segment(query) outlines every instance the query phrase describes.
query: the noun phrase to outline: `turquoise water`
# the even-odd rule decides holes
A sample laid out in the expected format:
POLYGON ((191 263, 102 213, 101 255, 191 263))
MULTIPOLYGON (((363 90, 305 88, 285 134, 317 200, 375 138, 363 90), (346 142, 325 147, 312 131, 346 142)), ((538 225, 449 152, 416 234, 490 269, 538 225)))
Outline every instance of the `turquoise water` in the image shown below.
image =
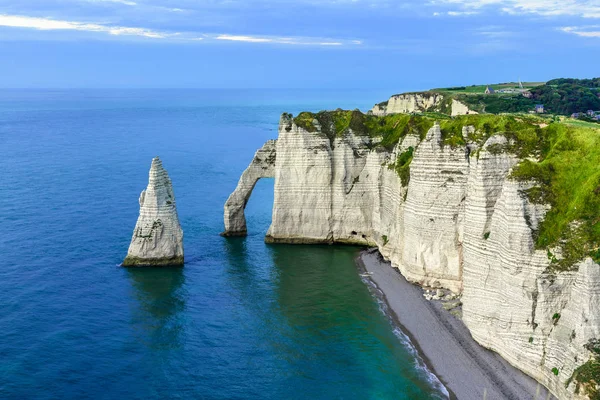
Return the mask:
POLYGON ((120 399, 427 399, 440 397, 434 378, 425 371, 401 333, 394 328, 360 278, 353 260, 359 249, 349 247, 265 245, 263 239, 270 222, 273 182, 269 179, 258 183, 247 209, 249 237, 221 239, 223 204, 252 155, 267 139, 276 138, 279 113, 342 107, 367 109, 388 94, 359 92, 168 90, 113 91, 109 90, 37 91, 8 91, 0 92, 0 311, 0 399, 120 399), (186 266, 182 269, 124 269, 117 266, 125 256, 138 211, 138 195, 145 186, 152 156, 160 155, 172 179, 185 238, 186 266))

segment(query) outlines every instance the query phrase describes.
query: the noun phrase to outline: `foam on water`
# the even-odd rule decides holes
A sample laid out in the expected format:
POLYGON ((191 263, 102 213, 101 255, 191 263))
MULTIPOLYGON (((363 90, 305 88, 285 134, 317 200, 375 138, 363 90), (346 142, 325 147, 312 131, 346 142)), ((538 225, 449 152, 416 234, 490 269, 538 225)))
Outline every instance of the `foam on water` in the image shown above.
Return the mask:
POLYGON ((430 383, 439 393, 434 394, 435 397, 441 400, 450 398, 450 395, 447 389, 435 374, 431 372, 420 355, 410 339, 400 328, 394 318, 385 299, 385 295, 373 281, 368 277, 361 275, 361 280, 369 289, 377 303, 382 314, 386 316, 393 329, 394 333, 401 343, 410 353, 414 359, 414 365, 417 370, 421 371, 426 378, 430 383))

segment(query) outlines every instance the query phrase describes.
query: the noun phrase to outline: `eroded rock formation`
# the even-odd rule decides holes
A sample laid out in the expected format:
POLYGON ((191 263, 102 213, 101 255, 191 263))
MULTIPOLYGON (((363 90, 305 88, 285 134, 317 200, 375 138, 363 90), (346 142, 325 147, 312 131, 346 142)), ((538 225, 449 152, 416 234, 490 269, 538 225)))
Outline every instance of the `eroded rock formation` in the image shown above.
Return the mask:
MULTIPOLYGON (((411 281, 430 287, 444 287, 462 295, 464 321, 478 343, 497 352, 514 365, 542 383, 561 399, 576 399, 575 384, 566 382, 577 367, 590 359, 591 354, 583 345, 591 339, 600 337, 600 266, 588 258, 573 272, 552 273, 547 253, 535 249, 533 235, 548 209, 544 206, 531 204, 522 191, 529 186, 509 179, 509 172, 520 161, 509 152, 490 151, 507 143, 503 135, 491 136, 481 147, 474 143, 452 147, 443 142, 439 125, 433 125, 422 142, 418 135, 406 135, 392 151, 377 145, 379 138, 349 132, 337 137, 327 136, 315 120, 315 133, 298 126, 290 116, 286 114, 281 118, 275 165, 251 164, 226 206, 225 223, 230 231, 246 232, 245 223, 231 221, 243 207, 257 178, 263 175, 275 176, 275 192, 272 222, 265 241, 283 243, 351 243, 378 246, 382 254, 411 281), (409 177, 403 181, 392 165, 407 150, 413 154, 409 177)), ((463 134, 474 130, 472 126, 463 127, 463 134)))
POLYGON ((221 234, 224 236, 245 236, 247 232, 244 210, 257 181, 261 178, 273 177, 275 173, 276 147, 276 141, 270 140, 260 149, 256 153, 250 164, 243 173, 234 192, 230 196, 225 204, 224 215, 225 231, 221 234))
POLYGON ((127 255, 122 266, 179 266, 184 264, 183 233, 179 221, 176 208, 176 204, 171 181, 159 158, 155 157, 152 161, 147 188, 142 192, 139 199, 140 213, 134 230, 132 239, 127 255))
POLYGON ((388 101, 375 105, 371 111, 375 115, 381 116, 385 115, 402 113, 441 112, 453 116, 471 114, 479 114, 468 108, 469 107, 457 100, 436 92, 421 92, 419 93, 408 93, 391 96, 388 101))

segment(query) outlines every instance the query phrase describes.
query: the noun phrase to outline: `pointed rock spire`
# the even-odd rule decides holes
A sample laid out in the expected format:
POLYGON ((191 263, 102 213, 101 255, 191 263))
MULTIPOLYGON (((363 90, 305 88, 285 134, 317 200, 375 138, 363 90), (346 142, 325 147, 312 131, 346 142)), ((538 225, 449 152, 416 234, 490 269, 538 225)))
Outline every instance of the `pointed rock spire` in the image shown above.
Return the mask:
POLYGON ((183 232, 180 225, 177 213, 175 200, 171 181, 159 158, 155 157, 152 161, 147 188, 142 192, 139 199, 140 207, 140 213, 134 230, 132 239, 127 255, 122 266, 171 266, 183 265, 184 261, 183 242, 183 232))

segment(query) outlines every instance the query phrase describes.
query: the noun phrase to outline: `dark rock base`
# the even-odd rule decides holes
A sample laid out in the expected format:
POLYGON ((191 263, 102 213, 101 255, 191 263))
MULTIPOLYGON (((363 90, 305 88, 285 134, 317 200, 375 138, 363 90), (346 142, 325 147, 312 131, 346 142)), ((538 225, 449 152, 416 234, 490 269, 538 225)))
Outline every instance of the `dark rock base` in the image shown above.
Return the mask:
POLYGON ((220 236, 225 237, 243 237, 247 236, 247 231, 236 232, 226 231, 221 233, 220 232, 220 236))
POLYGON ((122 264, 123 267, 180 267, 184 265, 184 259, 183 255, 178 257, 169 258, 149 259, 144 259, 136 257, 126 257, 122 264))

